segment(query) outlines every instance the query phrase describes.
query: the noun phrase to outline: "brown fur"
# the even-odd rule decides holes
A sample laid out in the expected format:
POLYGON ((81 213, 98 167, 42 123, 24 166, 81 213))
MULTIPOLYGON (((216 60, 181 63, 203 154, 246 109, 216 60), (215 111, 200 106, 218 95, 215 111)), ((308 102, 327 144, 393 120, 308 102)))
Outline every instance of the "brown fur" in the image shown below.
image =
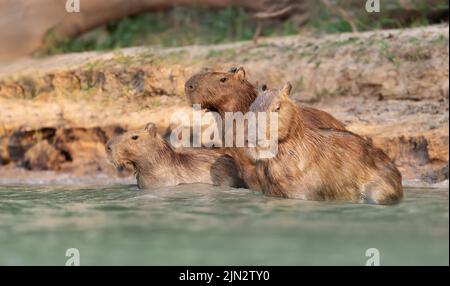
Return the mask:
MULTIPOLYGON (((296 107, 302 112, 304 119, 304 124, 318 128, 327 129, 331 128, 339 130, 346 130, 345 125, 330 114, 321 110, 299 104, 296 104, 296 107)), ((248 111, 256 112, 259 110, 266 111, 273 99, 278 94, 278 90, 269 90, 266 85, 261 85, 263 86, 258 87, 258 96, 250 106, 248 111)))
POLYGON ((147 188, 163 186, 173 186, 181 184, 194 183, 202 183, 235 187, 244 187, 245 185, 239 177, 233 159, 229 156, 221 153, 216 150, 203 149, 199 148, 185 148, 175 149, 157 133, 156 127, 153 123, 149 123, 144 130, 130 131, 111 139, 106 146, 106 151, 111 162, 118 167, 122 167, 126 165, 130 165, 134 168, 139 188, 147 188))
POLYGON ((251 104, 257 98, 257 92, 254 86, 246 80, 245 72, 242 68, 234 72, 205 72, 194 75, 185 83, 185 92, 187 97, 191 104, 201 104, 202 107, 210 110, 219 112, 223 119, 225 112, 235 112, 240 111, 244 113, 247 112, 251 104))
POLYGON ((263 188, 263 192, 270 195, 309 200, 319 200, 356 202, 380 204, 390 204, 399 202, 403 196, 403 191, 401 183, 401 175, 393 163, 384 152, 359 136, 348 131, 332 129, 322 129, 306 124, 304 111, 298 109, 295 103, 288 97, 290 90, 289 84, 274 98, 266 111, 271 112, 278 112, 278 138, 279 142, 277 155, 270 159, 259 159, 256 154, 257 148, 249 148, 251 157, 256 158, 256 172, 263 188))
MULTIPOLYGON (((245 113, 249 111, 251 105, 254 101, 259 99, 257 88, 246 79, 245 71, 242 67, 238 69, 233 69, 229 72, 205 72, 199 73, 191 77, 185 84, 185 92, 187 97, 191 104, 201 104, 202 107, 210 110, 219 112, 223 119, 225 112, 240 112, 245 113)), ((298 104, 299 108, 303 111, 306 124, 309 124, 318 128, 332 128, 345 130, 345 125, 328 113, 318 109, 298 104)), ((265 91, 267 96, 275 91, 265 91)))
MULTIPOLYGON (((251 105, 254 101, 260 99, 256 87, 247 80, 245 71, 242 67, 238 69, 233 69, 228 72, 205 72, 194 75, 185 83, 185 92, 187 97, 191 104, 201 104, 202 107, 219 113, 224 120, 225 112, 240 112, 245 113, 249 111, 251 105)), ((256 175, 255 164, 248 156, 245 148, 226 148, 225 150, 235 161, 240 174, 250 189, 254 191, 261 191, 261 187, 258 179, 256 175)), ((333 128, 345 130, 345 126, 339 121, 329 114, 320 110, 298 104, 298 108, 302 110, 305 116, 305 124, 314 126, 318 128, 333 128)), ((268 92, 265 96, 269 96, 268 92)))

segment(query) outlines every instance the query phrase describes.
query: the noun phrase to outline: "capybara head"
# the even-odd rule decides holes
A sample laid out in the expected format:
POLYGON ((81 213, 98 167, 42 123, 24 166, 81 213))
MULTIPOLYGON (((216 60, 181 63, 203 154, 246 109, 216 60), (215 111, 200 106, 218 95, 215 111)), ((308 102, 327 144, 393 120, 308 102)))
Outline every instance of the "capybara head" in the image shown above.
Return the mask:
POLYGON ((289 82, 280 90, 268 90, 266 86, 262 85, 258 87, 259 94, 257 98, 250 107, 250 112, 254 112, 257 119, 257 128, 249 128, 248 138, 248 148, 247 153, 253 161, 273 158, 278 152, 278 143, 286 139, 293 131, 298 124, 302 125, 302 122, 297 122, 294 118, 297 113, 297 108, 296 103, 292 101, 289 97, 292 87, 289 82), (259 133, 263 131, 265 130, 264 134, 259 133))
POLYGON ((114 137, 108 141, 105 148, 108 158, 115 166, 120 168, 129 165, 136 167, 141 160, 151 160, 166 147, 165 141, 158 135, 156 125, 153 123, 148 123, 143 130, 130 131, 114 137))
POLYGON ((275 89, 270 90, 268 89, 266 84, 258 84, 258 95, 257 97, 251 105, 249 109, 249 111, 254 112, 266 112, 269 108, 272 102, 279 92, 279 90, 273 90, 275 89))
MULTIPOLYGON (((262 112, 267 112, 266 119, 270 119, 269 113, 276 113, 278 120, 278 133, 277 137, 279 142, 284 140, 298 128, 303 126, 303 120, 296 104, 290 97, 292 86, 288 81, 281 90, 270 90, 263 86, 259 86, 259 94, 257 98, 250 107, 250 111, 257 113, 262 112)), ((267 132, 270 132, 269 126, 271 122, 267 121, 267 132)))
POLYGON ((205 72, 199 73, 191 77, 185 84, 185 92, 187 97, 191 104, 200 104, 204 108, 214 111, 225 112, 234 112, 238 111, 247 112, 250 105, 257 96, 255 88, 246 78, 246 73, 243 67, 238 68, 233 68, 226 72, 205 72))

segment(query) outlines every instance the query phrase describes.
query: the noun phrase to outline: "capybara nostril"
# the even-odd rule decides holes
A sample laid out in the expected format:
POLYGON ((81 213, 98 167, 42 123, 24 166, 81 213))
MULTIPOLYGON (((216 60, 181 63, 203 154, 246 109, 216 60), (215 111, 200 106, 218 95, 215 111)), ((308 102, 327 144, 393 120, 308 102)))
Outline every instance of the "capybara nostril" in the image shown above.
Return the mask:
POLYGON ((196 78, 194 77, 192 77, 186 82, 185 87, 186 91, 191 92, 189 91, 194 91, 196 89, 197 85, 196 78))
POLYGON ((109 153, 113 150, 111 148, 112 142, 113 141, 108 141, 105 147, 107 153, 109 153))

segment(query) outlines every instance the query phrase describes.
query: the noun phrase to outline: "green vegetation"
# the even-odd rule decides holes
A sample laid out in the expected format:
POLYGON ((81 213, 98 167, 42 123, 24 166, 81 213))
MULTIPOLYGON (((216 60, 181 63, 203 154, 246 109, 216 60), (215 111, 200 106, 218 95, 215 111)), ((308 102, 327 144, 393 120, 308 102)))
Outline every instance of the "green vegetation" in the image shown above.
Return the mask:
MULTIPOLYGON (((241 8, 229 8, 221 10, 215 10, 204 8, 183 8, 179 7, 167 12, 148 13, 129 17, 110 23, 103 27, 94 30, 73 40, 68 39, 57 43, 48 36, 45 54, 53 54, 91 50, 107 50, 133 46, 143 46, 148 45, 166 47, 172 47, 196 44, 216 44, 227 42, 251 40, 258 24, 241 8)), ((297 34, 297 29, 291 21, 281 22, 277 21, 266 25, 262 36, 270 36, 275 35, 279 36, 297 34)))
MULTIPOLYGON (((435 1, 414 0, 402 1, 408 4, 408 7, 403 7, 401 1, 396 0, 388 1, 381 1, 381 7, 382 11, 379 13, 367 13, 364 8, 365 1, 359 0, 335 0, 334 2, 345 12, 346 12, 359 31, 391 28, 396 29, 429 25, 430 23, 427 16, 433 11, 448 11, 449 7, 448 2, 446 3, 435 1), (408 13, 407 8, 412 10, 408 13)), ((318 3, 312 6, 311 14, 315 16, 310 18, 308 26, 318 32, 323 33, 339 33, 352 31, 350 23, 344 18, 341 12, 329 9, 320 1, 314 1, 318 3)))
POLYGON ((390 45, 387 41, 383 40, 379 40, 379 53, 384 56, 390 61, 393 62, 394 60, 394 55, 392 49, 390 45))
MULTIPOLYGON (((256 20, 249 14, 241 8, 230 7, 220 10, 215 10, 206 8, 178 7, 171 10, 137 15, 124 18, 107 24, 75 39, 58 40, 49 32, 45 41, 45 48, 37 54, 54 54, 92 50, 109 50, 132 46, 148 46, 171 47, 199 44, 215 44, 238 41, 251 40, 255 32, 257 24, 256 20)), ((412 18, 404 15, 405 8, 401 6, 400 1, 383 2, 383 11, 379 13, 367 13, 361 0, 333 1, 343 11, 325 6, 321 1, 315 1, 311 7, 309 21, 301 28, 313 34, 352 32, 350 21, 357 27, 358 31, 364 31, 385 28, 401 28, 430 24, 427 16, 430 11, 448 11, 448 3, 431 4, 421 0, 411 0, 407 2, 418 12, 412 18), (343 16, 342 11, 348 13, 349 18, 343 16)), ((289 19, 285 21, 277 20, 267 20, 262 31, 262 36, 281 36, 298 34, 299 29, 293 21, 289 19)), ((342 42, 341 45, 353 44, 351 42, 342 42)))

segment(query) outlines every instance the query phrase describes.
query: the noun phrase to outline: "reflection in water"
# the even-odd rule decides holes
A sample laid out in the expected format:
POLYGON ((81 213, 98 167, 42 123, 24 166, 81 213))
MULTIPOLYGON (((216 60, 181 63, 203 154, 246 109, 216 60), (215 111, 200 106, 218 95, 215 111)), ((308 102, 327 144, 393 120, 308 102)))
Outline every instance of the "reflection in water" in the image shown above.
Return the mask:
POLYGON ((133 186, 94 187, 54 186, 0 186, 0 265, 31 264, 64 265, 66 248, 77 248, 80 252, 81 264, 182 265, 190 264, 209 265, 227 264, 254 265, 290 264, 299 265, 365 265, 365 251, 369 248, 377 248, 380 252, 382 265, 399 264, 448 264, 449 219, 448 198, 448 189, 433 190, 417 189, 406 190, 406 198, 401 204, 394 206, 382 206, 312 202, 267 197, 240 189, 219 188, 206 185, 187 185, 150 191, 139 191, 133 186))

